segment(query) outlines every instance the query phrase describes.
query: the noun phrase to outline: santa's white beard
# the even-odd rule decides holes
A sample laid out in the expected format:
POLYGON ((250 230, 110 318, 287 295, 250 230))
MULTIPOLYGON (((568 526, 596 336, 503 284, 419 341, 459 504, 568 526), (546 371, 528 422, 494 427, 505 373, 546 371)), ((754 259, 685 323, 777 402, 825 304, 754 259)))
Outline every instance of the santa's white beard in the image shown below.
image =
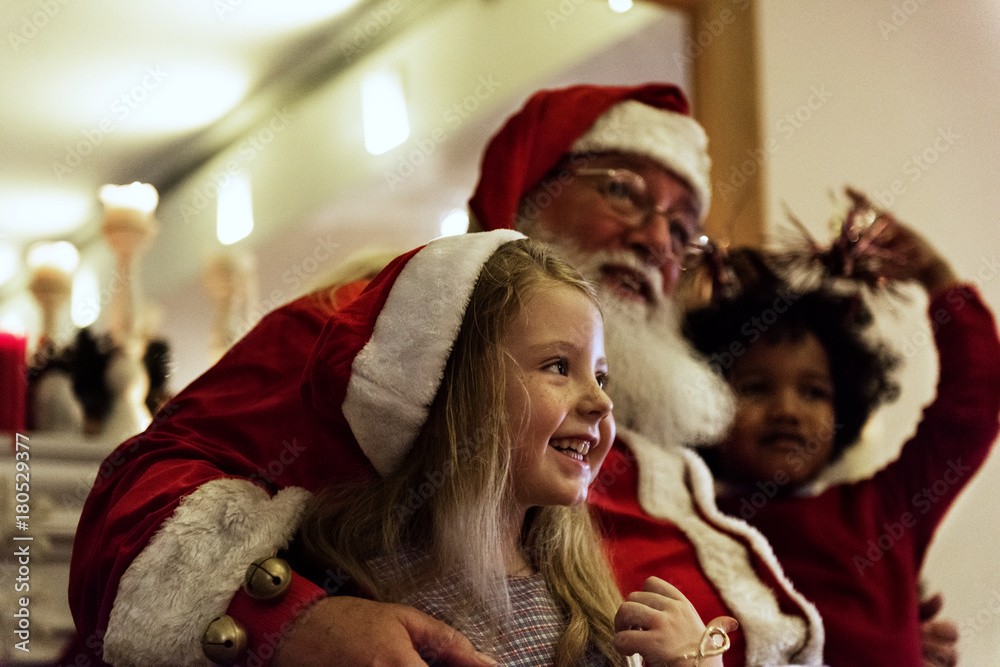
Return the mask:
POLYGON ((604 310, 606 349, 610 371, 609 395, 614 403, 614 415, 617 423, 634 430, 663 445, 691 445, 717 443, 726 432, 732 420, 734 404, 729 385, 712 370, 679 333, 679 316, 673 302, 666 300, 654 308, 624 301, 606 286, 598 284, 597 289, 604 310))
POLYGON ((604 313, 606 350, 609 366, 609 386, 607 391, 613 402, 616 423, 633 430, 664 446, 714 444, 724 436, 732 421, 734 401, 729 385, 716 374, 680 333, 680 317, 676 306, 670 299, 660 298, 649 304, 625 299, 602 279, 602 266, 627 266, 646 275, 655 295, 661 294, 661 281, 659 273, 642 264, 633 253, 626 251, 588 253, 569 246, 564 240, 542 233, 540 226, 529 223, 521 228, 528 235, 547 242, 594 284, 604 313))

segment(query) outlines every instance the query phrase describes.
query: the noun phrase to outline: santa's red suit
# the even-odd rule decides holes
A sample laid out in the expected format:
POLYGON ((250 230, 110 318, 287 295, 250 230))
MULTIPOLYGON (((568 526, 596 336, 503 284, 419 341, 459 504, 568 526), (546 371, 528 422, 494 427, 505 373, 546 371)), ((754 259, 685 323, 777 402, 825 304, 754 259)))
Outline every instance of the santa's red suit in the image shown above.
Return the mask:
MULTIPOLYGON (((310 492, 331 481, 375 474, 360 450, 331 451, 302 407, 300 376, 289 373, 289 368, 304 368, 328 315, 316 297, 305 297, 268 315, 215 366, 171 400, 147 431, 123 444, 104 462, 83 513, 74 547, 71 602, 81 637, 75 652, 103 652, 113 664, 197 664, 203 660, 200 639, 210 620, 227 612, 248 629, 252 641, 249 653, 266 663, 281 632, 302 605, 336 592, 345 582, 333 571, 320 587, 300 577, 293 578, 292 590, 275 606, 261 604, 238 592, 248 563, 284 547, 295 532, 298 516, 310 492)), ((782 576, 764 539, 741 521, 724 516, 715 509, 709 475, 698 457, 680 449, 665 449, 624 430, 608 458, 591 499, 607 536, 609 552, 623 591, 641 590, 644 578, 655 573, 678 586, 707 620, 727 613, 742 622, 725 664, 740 665, 747 650, 750 664, 817 663, 822 637, 821 625, 811 605, 801 599, 782 576)))
MULTIPOLYGON (((325 424, 312 418, 309 403, 327 398, 312 391, 303 401, 303 372, 331 310, 322 299, 307 296, 269 314, 208 371, 164 407, 144 433, 124 443, 104 462, 83 512, 74 547, 69 597, 80 636, 66 663, 81 652, 116 665, 206 664, 200 641, 211 620, 226 612, 248 630, 251 644, 241 664, 266 665, 287 625, 303 606, 327 594, 336 594, 346 582, 332 571, 317 584, 295 575, 290 591, 276 604, 259 603, 239 590, 248 564, 288 545, 310 493, 329 483, 375 473, 358 448, 330 447, 325 424)), ((824 630, 815 608, 792 589, 762 536, 743 522, 723 515, 715 507, 709 473, 698 457, 672 443, 654 442, 623 429, 592 497, 622 589, 636 591, 647 576, 657 575, 678 586, 706 621, 723 614, 737 617, 742 627, 725 659, 726 665, 821 665, 824 630)), ((582 148, 595 151, 622 150, 647 153, 686 179, 707 207, 708 185, 703 143, 692 148, 686 101, 674 86, 650 85, 630 88, 584 86, 536 94, 498 135, 484 156, 483 179, 470 205, 484 228, 510 227, 519 198, 551 169, 604 112, 627 99, 667 112, 667 124, 635 145, 610 126, 582 148), (664 138, 681 137, 677 145, 662 147, 664 138)))

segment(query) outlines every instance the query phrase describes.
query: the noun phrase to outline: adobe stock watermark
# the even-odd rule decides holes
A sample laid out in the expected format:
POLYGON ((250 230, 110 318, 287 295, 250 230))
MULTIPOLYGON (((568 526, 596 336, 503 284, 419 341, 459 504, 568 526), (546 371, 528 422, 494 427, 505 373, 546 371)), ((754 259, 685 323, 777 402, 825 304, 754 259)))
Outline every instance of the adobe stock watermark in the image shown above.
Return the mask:
MULTIPOLYGON (((96 321, 102 310, 109 305, 115 295, 130 287, 131 283, 127 282, 118 266, 112 269, 108 283, 101 289, 97 298, 89 297, 81 301, 77 307, 77 316, 84 321, 96 321)), ((73 325, 67 325, 71 330, 73 325)))
POLYGON ((42 0, 38 5, 38 11, 33 12, 30 16, 24 16, 17 32, 13 30, 8 31, 8 41, 15 54, 19 53, 23 47, 27 45, 29 41, 33 39, 57 17, 71 0, 42 0))
POLYGON ((615 485, 621 477, 634 468, 635 464, 634 459, 616 456, 610 464, 606 458, 596 478, 591 489, 592 492, 601 492, 609 489, 615 485))
MULTIPOLYGON (((392 507, 393 511, 402 522, 409 519, 429 502, 434 496, 456 472, 457 466, 450 460, 446 459, 439 470, 425 471, 419 485, 409 488, 406 499, 401 503, 397 503, 392 507)), ((466 463, 472 459, 484 442, 488 442, 491 434, 486 427, 480 427, 472 434, 461 441, 457 446, 456 457, 459 465, 466 463)))
MULTIPOLYGON (((738 16, 730 7, 723 7, 716 16, 703 20, 694 34, 690 34, 685 38, 682 50, 673 53, 673 59, 676 66, 683 69, 687 67, 704 53, 725 31, 727 27, 735 22, 738 16)), ((731 4, 735 6, 740 12, 744 12, 750 7, 750 0, 731 0, 731 4)))
POLYGON ((333 258, 335 250, 340 247, 340 243, 334 241, 330 233, 323 237, 317 237, 312 251, 293 264, 281 274, 281 280, 289 289, 283 290, 276 287, 257 303, 245 320, 236 322, 237 334, 241 337, 266 314, 297 296, 302 288, 333 258))
POLYGON ((888 19, 879 19, 877 26, 881 35, 883 40, 887 40, 893 35, 901 30, 917 12, 920 8, 926 4, 928 0, 904 0, 903 2, 892 5, 892 10, 888 19))
POLYGON ((289 440, 283 440, 282 447, 277 456, 263 467, 258 469, 248 477, 249 481, 253 482, 264 487, 274 486, 278 483, 276 478, 280 477, 308 448, 298 443, 296 437, 289 440))
POLYGON ((545 11, 545 16, 551 31, 556 30, 558 26, 567 21, 587 0, 562 0, 557 7, 555 11, 550 9, 545 11))
MULTIPOLYGON (((741 324, 740 331, 741 338, 730 341, 726 348, 713 352, 706 360, 708 366, 717 376, 725 378, 737 360, 747 352, 750 345, 754 344, 769 331, 788 310, 801 295, 794 292, 785 287, 781 287, 775 290, 775 297, 771 304, 741 324)), ((684 383, 683 390, 689 398, 696 399, 716 390, 706 375, 701 375, 693 382, 684 383)))
POLYGON ((451 104, 442 114, 443 126, 436 127, 427 135, 415 141, 415 146, 404 156, 397 158, 395 168, 384 171, 384 179, 391 193, 431 158, 441 144, 469 119, 474 112, 499 89, 502 83, 496 79, 493 73, 478 76, 477 83, 470 94, 451 104))
POLYGON ((347 61, 352 62, 364 55, 376 42, 382 34, 403 11, 407 5, 412 5, 414 0, 391 0, 391 1, 375 8, 341 40, 342 44, 342 52, 347 61))
MULTIPOLYGON (((975 293, 966 286, 958 286, 948 291, 944 298, 949 307, 938 307, 930 315, 929 321, 932 334, 936 333, 940 327, 947 325, 953 320, 952 313, 962 310, 970 301, 975 299, 975 293)), ((922 349, 934 343, 933 335, 928 335, 925 329, 920 328, 904 336, 899 347, 901 353, 905 358, 910 359, 922 349)), ((994 274, 1000 270, 1000 262, 994 254, 994 274)))
POLYGON ((219 191, 230 183, 233 177, 241 173, 242 166, 252 161, 274 141, 283 132, 287 129, 291 120, 297 115, 288 111, 287 106, 274 110, 268 120, 239 144, 236 150, 236 157, 228 160, 219 168, 215 169, 203 179, 203 182, 187 200, 180 204, 180 214, 185 224, 189 223, 204 209, 215 203, 219 191))
POLYGON ((957 624, 960 636, 965 637, 970 637, 978 634, 997 622, 1000 617, 1000 588, 994 587, 990 592, 990 597, 982 607, 978 610, 974 616, 960 619, 957 624))
POLYGON ((908 183, 916 183, 957 143, 962 139, 962 135, 954 131, 953 126, 946 128, 938 128, 935 136, 926 147, 915 153, 901 165, 901 171, 908 179, 898 178, 892 180, 887 189, 875 191, 873 197, 883 208, 889 208, 902 196, 908 191, 908 183))
POLYGON ((133 86, 115 98, 110 107, 111 113, 103 118, 94 126, 82 131, 83 138, 74 144, 65 146, 65 156, 62 161, 52 161, 52 167, 55 175, 60 182, 84 163, 85 158, 91 154, 106 138, 117 130, 120 124, 129 118, 131 114, 147 100, 152 92, 156 90, 170 74, 158 66, 147 66, 138 82, 133 86))
POLYGON ((719 352, 714 352, 709 358, 709 367, 720 376, 725 376, 735 363, 737 359, 747 352, 748 346, 754 344, 770 330, 788 310, 800 296, 785 287, 780 287, 775 292, 776 296, 770 306, 760 311, 760 313, 751 317, 741 325, 740 332, 742 339, 732 341, 726 349, 719 352))
POLYGON ((908 530, 912 529, 918 522, 918 517, 928 514, 940 501, 951 493, 953 487, 968 476, 972 471, 972 467, 963 464, 960 457, 947 462, 947 466, 941 477, 914 494, 910 500, 912 511, 908 510, 902 513, 897 521, 883 522, 881 535, 867 540, 867 549, 864 554, 856 554, 852 560, 860 576, 877 563, 900 542, 908 530))
POLYGON ((1000 271, 1000 257, 996 251, 990 257, 982 256, 980 265, 975 273, 974 280, 980 287, 994 278, 1000 271))
POLYGON ((225 19, 227 15, 235 11, 244 4, 245 0, 213 0, 212 6, 217 16, 220 20, 225 19))
MULTIPOLYGON (((276 653, 280 650, 284 643, 288 629, 294 624, 302 623, 312 614, 316 612, 316 607, 307 601, 292 602, 292 607, 287 613, 286 619, 272 632, 262 633, 259 637, 255 637, 251 647, 242 655, 240 661, 236 664, 242 667, 262 667, 269 664, 276 653)), ((339 586, 332 589, 325 587, 329 596, 333 596, 340 590, 339 586)))
MULTIPOLYGON (((90 487, 84 491, 82 487, 77 488, 76 494, 83 493, 79 500, 85 500, 91 489, 99 489, 105 485, 120 467, 127 463, 136 456, 140 456, 154 446, 150 441, 156 434, 161 425, 181 408, 175 403, 170 403, 154 415, 151 423, 144 431, 136 435, 127 442, 131 442, 127 448, 123 445, 118 447, 101 462, 96 476, 90 487)), ((77 499, 70 492, 64 494, 61 498, 62 503, 68 505, 75 505, 77 499)))
POLYGON ((574 154, 570 159, 567 167, 543 180, 535 190, 523 197, 517 214, 524 219, 532 220, 536 219, 539 213, 550 206, 568 184, 572 182, 575 177, 574 171, 590 166, 600 153, 574 154))
POLYGON ((815 455, 828 443, 832 440, 843 425, 834 423, 831 429, 824 429, 806 441, 801 449, 787 452, 784 458, 788 469, 779 469, 775 472, 770 480, 761 480, 757 481, 753 492, 740 498, 739 515, 745 520, 749 522, 755 517, 757 513, 779 494, 792 479, 789 474, 788 470, 795 474, 799 473, 803 468, 814 462, 815 455))
POLYGON ((775 130, 781 141, 773 136, 769 137, 764 146, 756 149, 747 149, 743 160, 738 164, 731 165, 727 179, 716 183, 714 189, 723 202, 727 201, 757 175, 762 168, 768 156, 776 154, 781 147, 781 143, 789 140, 803 127, 812 120, 815 114, 833 97, 833 93, 824 85, 812 86, 804 102, 792 111, 787 113, 775 123, 775 130))

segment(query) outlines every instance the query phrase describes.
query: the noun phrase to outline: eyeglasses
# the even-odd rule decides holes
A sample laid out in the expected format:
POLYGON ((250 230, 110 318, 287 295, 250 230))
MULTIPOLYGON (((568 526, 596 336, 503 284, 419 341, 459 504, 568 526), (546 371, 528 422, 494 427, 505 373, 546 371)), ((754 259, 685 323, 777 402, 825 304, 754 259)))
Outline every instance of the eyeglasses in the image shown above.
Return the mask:
POLYGON ((688 268, 698 262, 712 243, 706 235, 691 236, 691 229, 698 229, 699 223, 696 212, 690 209, 674 210, 659 208, 647 180, 639 174, 628 169, 616 168, 577 168, 573 174, 592 180, 595 189, 622 224, 632 229, 644 229, 656 215, 666 216, 671 240, 671 256, 680 261, 682 268, 688 268))

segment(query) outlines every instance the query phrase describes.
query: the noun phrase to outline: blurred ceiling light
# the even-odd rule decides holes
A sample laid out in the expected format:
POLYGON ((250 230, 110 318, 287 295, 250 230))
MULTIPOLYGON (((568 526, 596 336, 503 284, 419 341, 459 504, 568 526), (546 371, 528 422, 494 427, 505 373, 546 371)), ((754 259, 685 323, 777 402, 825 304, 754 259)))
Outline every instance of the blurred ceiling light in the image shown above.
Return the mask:
POLYGON ((0 243, 0 285, 3 285, 19 272, 20 259, 18 250, 10 244, 4 243, 0 243))
POLYGON ((610 8, 614 11, 618 13, 623 13, 629 11, 633 6, 632 0, 608 0, 610 8))
POLYGON ((81 59, 60 69, 49 86, 54 92, 40 101, 39 113, 62 124, 66 124, 65 98, 74 100, 73 109, 79 130, 70 147, 82 140, 97 146, 106 137, 142 133, 172 133, 201 128, 222 118, 240 103, 249 91, 251 74, 247 65, 232 62, 226 57, 206 53, 196 60, 190 55, 178 58, 176 52, 164 51, 161 56, 154 52, 145 54, 140 60, 81 59))
POLYGON ((365 148, 371 155, 380 155, 404 142, 408 137, 410 132, 404 90, 399 76, 396 72, 379 71, 368 74, 362 82, 361 93, 365 148))
POLYGON ((468 231, 470 222, 468 212, 463 209, 453 209, 441 217, 440 228, 440 232, 441 236, 451 236, 463 234, 468 231))
POLYGON ((26 265, 31 269, 47 268, 56 269, 68 275, 72 275, 76 270, 79 264, 79 253, 72 243, 66 241, 38 242, 29 247, 26 259, 26 265))
POLYGON ((208 59, 200 62, 178 62, 166 61, 161 65, 146 68, 140 82, 131 86, 119 96, 119 111, 126 109, 135 110, 122 121, 122 129, 144 132, 167 132, 188 130, 206 126, 222 118, 240 104, 249 90, 251 76, 247 66, 208 59), (143 90, 147 84, 156 81, 157 90, 149 92, 148 101, 144 100, 143 90))
POLYGON ((99 197, 106 209, 125 209, 145 214, 149 214, 154 211, 158 203, 158 193, 153 185, 134 182, 128 185, 120 185, 106 184, 99 189, 99 197))
POLYGON ((18 187, 0 190, 0 237, 19 238, 58 237, 74 232, 86 223, 92 212, 93 201, 92 196, 72 189, 27 187, 18 187))
POLYGON ((237 174, 232 177, 229 183, 219 189, 217 204, 217 236, 220 242, 225 245, 230 245, 246 237, 252 232, 254 224, 253 217, 252 191, 249 178, 243 175, 237 174))

